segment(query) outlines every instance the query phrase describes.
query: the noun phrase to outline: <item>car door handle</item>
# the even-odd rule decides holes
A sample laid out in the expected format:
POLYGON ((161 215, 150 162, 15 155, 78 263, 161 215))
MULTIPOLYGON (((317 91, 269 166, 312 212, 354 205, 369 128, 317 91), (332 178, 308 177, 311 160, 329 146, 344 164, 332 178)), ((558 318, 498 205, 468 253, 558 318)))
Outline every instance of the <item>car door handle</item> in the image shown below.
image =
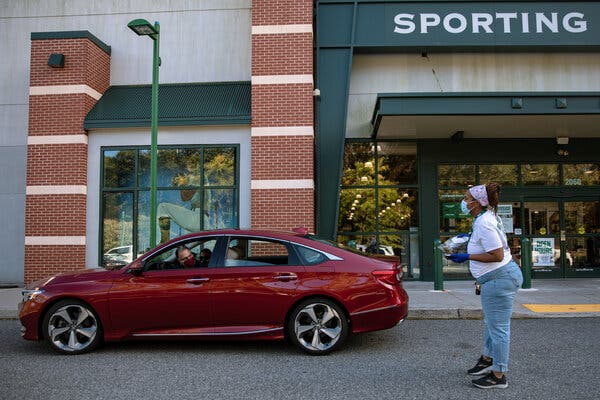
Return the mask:
POLYGON ((274 275, 274 279, 282 281, 286 281, 295 280, 298 278, 296 274, 294 273, 283 273, 275 276, 274 275))
POLYGON ((187 280, 187 282, 192 284, 199 285, 203 283, 207 282, 211 279, 207 278, 191 278, 187 280))

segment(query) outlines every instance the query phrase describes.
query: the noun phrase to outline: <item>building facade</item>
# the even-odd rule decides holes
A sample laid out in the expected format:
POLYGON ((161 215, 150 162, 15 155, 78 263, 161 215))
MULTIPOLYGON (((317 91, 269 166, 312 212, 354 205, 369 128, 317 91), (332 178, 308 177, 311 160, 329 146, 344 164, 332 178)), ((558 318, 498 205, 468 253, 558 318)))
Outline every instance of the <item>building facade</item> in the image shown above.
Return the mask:
MULTIPOLYGON (((193 230, 233 227, 289 229, 301 225, 323 237, 363 250, 375 239, 380 253, 398 255, 413 279, 433 279, 433 241, 471 230, 470 223, 457 206, 466 187, 494 180, 503 184, 501 215, 517 260, 524 237, 532 242, 534 278, 600 276, 600 76, 600 2, 518 1, 309 1, 255 0, 154 2, 100 1, 65 5, 62 1, 7 2, 0 16, 1 47, 13 62, 0 67, 5 78, 0 96, 0 151, 3 167, 0 201, 5 229, 0 238, 5 260, 0 276, 0 283, 26 283, 59 272, 129 261, 149 248, 149 162, 152 41, 132 34, 126 24, 137 17, 160 22, 160 59, 157 238, 165 240, 193 230)), ((468 277, 466 266, 445 262, 444 273, 447 279, 468 277)))

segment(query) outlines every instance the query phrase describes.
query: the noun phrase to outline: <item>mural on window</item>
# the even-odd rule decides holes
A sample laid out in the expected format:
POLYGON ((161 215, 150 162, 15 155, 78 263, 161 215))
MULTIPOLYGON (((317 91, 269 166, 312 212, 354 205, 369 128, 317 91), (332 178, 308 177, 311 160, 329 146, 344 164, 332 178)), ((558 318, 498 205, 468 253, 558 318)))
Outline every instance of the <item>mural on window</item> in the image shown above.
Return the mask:
POLYGON ((350 142, 345 145, 344 164, 338 224, 338 242, 361 251, 387 255, 397 255, 406 266, 414 266, 416 270, 410 270, 409 275, 417 274, 417 244, 411 243, 416 241, 418 229, 418 205, 416 147, 411 144, 392 142, 350 142), (410 231, 416 232, 411 236, 410 231), (411 255, 411 246, 414 251, 411 255))
MULTIPOLYGON (((173 148, 159 147, 157 154, 157 238, 163 243, 175 237, 191 232, 202 230, 238 227, 237 146, 210 147, 205 145, 173 148)), ((111 266, 126 263, 149 249, 150 181, 150 151, 146 148, 127 149, 103 149, 103 198, 102 244, 103 264, 111 266), (125 257, 112 256, 111 250, 125 246, 129 251, 125 257)))

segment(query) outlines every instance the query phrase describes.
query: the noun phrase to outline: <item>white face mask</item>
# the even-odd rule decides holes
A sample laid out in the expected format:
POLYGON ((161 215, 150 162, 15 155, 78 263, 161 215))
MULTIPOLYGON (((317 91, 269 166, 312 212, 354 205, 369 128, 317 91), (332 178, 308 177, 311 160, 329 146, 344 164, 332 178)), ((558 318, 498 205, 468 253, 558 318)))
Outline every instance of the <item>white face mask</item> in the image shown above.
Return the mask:
POLYGON ((461 202, 461 210, 463 214, 470 214, 470 211, 467 205, 466 199, 465 201, 464 198, 461 202))

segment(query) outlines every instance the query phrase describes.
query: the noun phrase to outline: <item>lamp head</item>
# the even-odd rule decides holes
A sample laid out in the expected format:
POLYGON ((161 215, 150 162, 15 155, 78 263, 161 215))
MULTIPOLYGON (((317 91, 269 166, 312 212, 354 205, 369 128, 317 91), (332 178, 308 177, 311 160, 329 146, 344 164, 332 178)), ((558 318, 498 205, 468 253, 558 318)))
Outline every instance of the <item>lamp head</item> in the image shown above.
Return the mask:
POLYGON ((144 35, 153 37, 155 35, 159 34, 158 22, 154 26, 148 21, 144 19, 136 19, 129 22, 127 26, 138 35, 142 36, 144 35))

